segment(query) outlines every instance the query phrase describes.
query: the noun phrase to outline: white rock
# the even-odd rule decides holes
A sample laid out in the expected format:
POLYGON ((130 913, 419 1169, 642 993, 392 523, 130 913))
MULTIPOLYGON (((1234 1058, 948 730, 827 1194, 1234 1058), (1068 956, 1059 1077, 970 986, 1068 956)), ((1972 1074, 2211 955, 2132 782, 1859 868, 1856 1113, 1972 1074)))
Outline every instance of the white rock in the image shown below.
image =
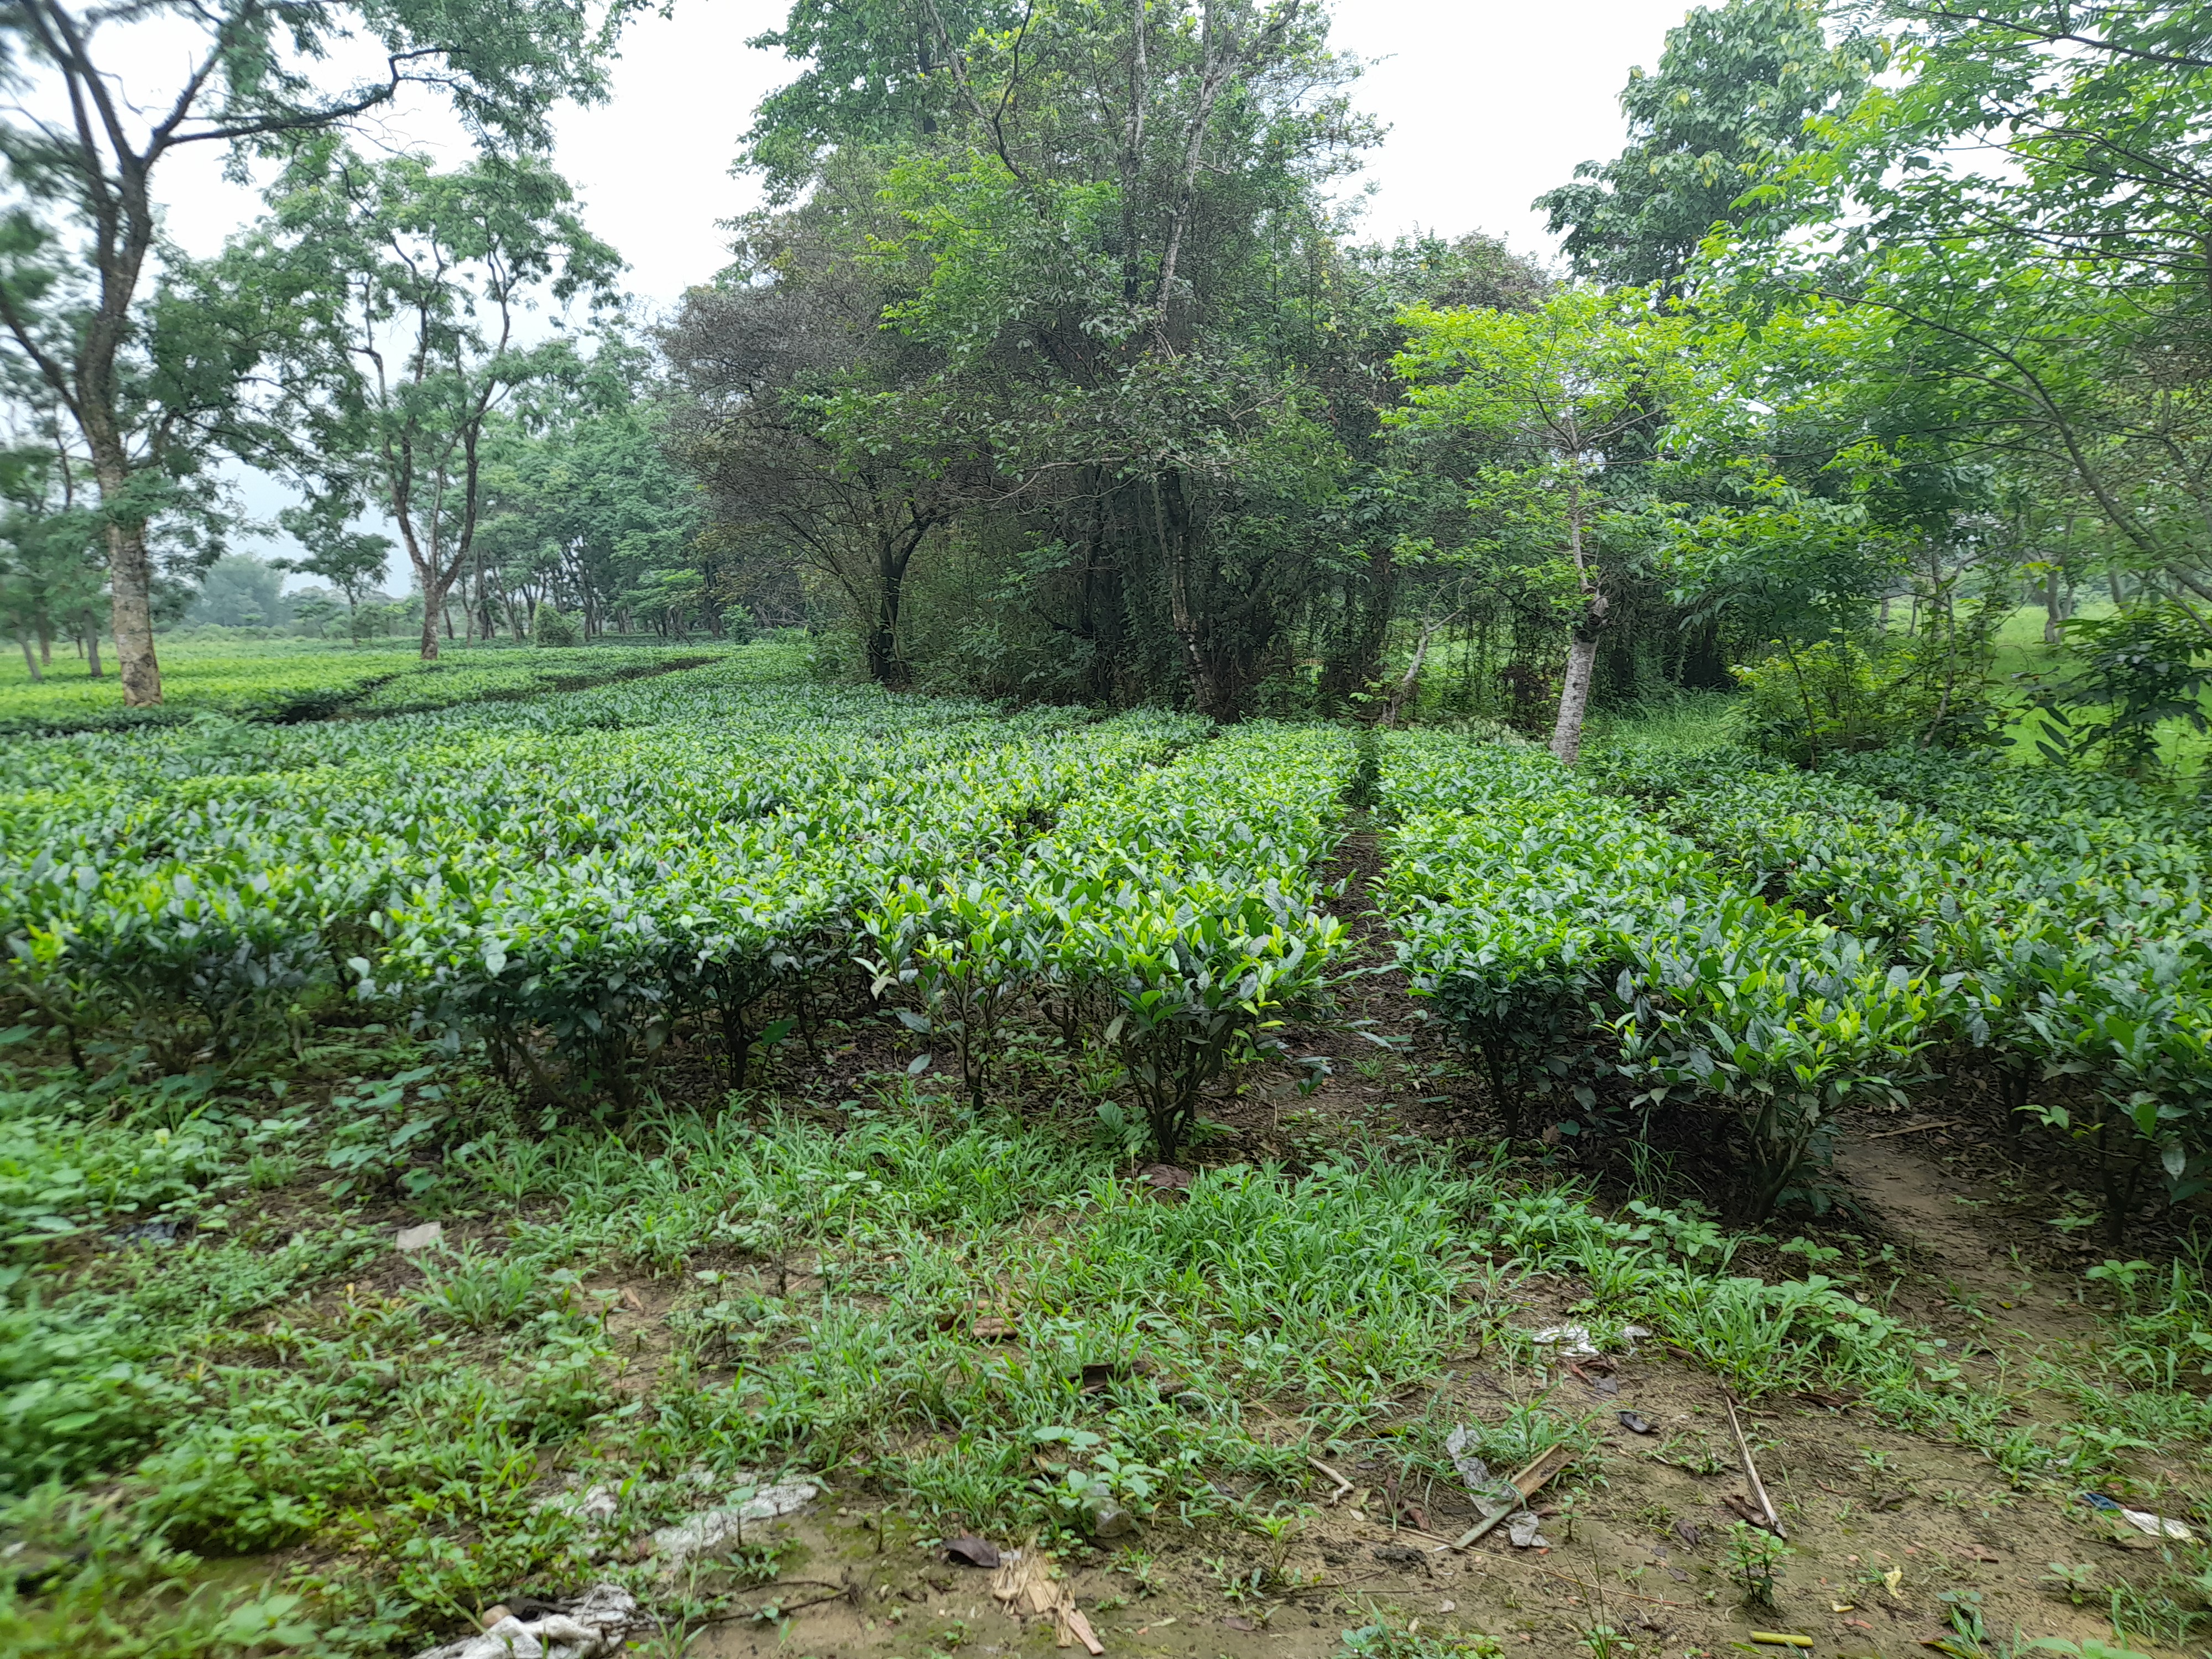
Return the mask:
POLYGON ((414 1252, 439 1245, 442 1241, 442 1223, 433 1221, 398 1231, 394 1243, 401 1252, 414 1252))

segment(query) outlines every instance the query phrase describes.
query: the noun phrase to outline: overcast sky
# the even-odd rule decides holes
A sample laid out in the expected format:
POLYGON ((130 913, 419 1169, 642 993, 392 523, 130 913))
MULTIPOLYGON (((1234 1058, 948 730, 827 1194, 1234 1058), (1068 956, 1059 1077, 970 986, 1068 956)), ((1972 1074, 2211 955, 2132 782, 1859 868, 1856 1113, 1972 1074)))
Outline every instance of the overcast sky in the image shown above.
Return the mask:
MULTIPOLYGON (((1655 65, 1666 32, 1686 9, 1681 0, 1336 0, 1334 40, 1372 63, 1356 94, 1390 130, 1365 166, 1374 190, 1364 234, 1382 238, 1419 227, 1452 234, 1478 228, 1504 236, 1516 249, 1550 256, 1553 249, 1530 199, 1569 178, 1577 161, 1616 153, 1623 131, 1616 97, 1632 64, 1655 65)), ((725 238, 717 223, 755 204, 757 190, 729 167, 754 103, 792 70, 781 57, 747 48, 745 40, 781 21, 787 0, 677 0, 671 17, 646 13, 629 26, 607 105, 562 115, 556 163, 579 191, 589 224, 630 261, 629 289, 651 308, 665 307, 723 263, 725 238)), ((222 182, 214 155, 187 157, 163 188, 172 233, 193 253, 209 253, 259 205, 250 191, 222 182)), ((397 113, 386 134, 395 145, 448 146, 452 124, 419 106, 397 113)), ((167 81, 173 50, 150 47, 142 59, 149 94, 167 81)), ((283 498, 264 483, 248 491, 256 514, 271 513, 283 498)))

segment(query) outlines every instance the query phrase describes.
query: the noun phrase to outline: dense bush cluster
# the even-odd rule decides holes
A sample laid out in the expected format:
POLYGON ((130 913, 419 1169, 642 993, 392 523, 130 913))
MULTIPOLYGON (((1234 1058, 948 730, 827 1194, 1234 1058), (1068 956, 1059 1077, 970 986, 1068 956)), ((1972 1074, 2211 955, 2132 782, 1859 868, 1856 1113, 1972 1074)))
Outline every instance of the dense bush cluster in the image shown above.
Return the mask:
POLYGON ((1484 1060, 1514 1130, 1526 1087, 1578 1085, 1585 1109, 1597 1104, 1589 1080, 1594 1068, 1632 1080, 1638 1108, 1675 1105, 1715 1112, 1737 1156, 1737 1206, 1745 1218, 1761 1219, 1822 1162, 1843 1112, 1865 1103, 1896 1103, 1923 1070, 1920 1056, 1956 997, 1955 987, 1936 973, 1899 968, 1869 939, 1764 897, 1717 870, 1702 852, 1620 800, 1601 795, 1542 751, 1409 734, 1395 741, 1384 770, 1384 804, 1395 818, 1384 894, 1415 983, 1484 1060))
POLYGON ((1768 769, 1724 750, 1694 760, 1651 759, 1619 769, 1615 779, 1716 854, 1749 890, 1777 890, 1873 944, 1881 960, 1946 988, 1929 1006, 1919 1042, 1942 1046, 1957 1064, 1987 1073, 2008 1105, 2077 1141, 2101 1188, 2112 1238, 2156 1184, 2175 1200, 2199 1191, 2212 1143, 2212 968, 2203 947, 2206 855, 2190 803, 2154 801, 2123 783, 2048 771, 2005 773, 1970 760, 1923 755, 1866 757, 1848 770, 1912 796, 1952 803, 1987 828, 1972 828, 1839 775, 1768 769))
POLYGON ((781 682, 782 656, 765 647, 709 670, 538 706, 517 704, 359 731, 321 729, 17 745, 26 780, 0 828, 10 859, 0 892, 5 994, 87 1065, 135 1055, 167 1072, 230 1065, 272 1042, 301 1041, 313 1011, 350 997, 447 1043, 481 1048, 509 1081, 542 1100, 581 1091, 629 1105, 643 1067, 679 1025, 718 1046, 736 1085, 764 1030, 811 1030, 819 1000, 870 952, 878 995, 900 994, 915 1031, 951 1048, 978 1101, 1007 1014, 1030 1008, 1119 1057, 1160 1146, 1171 1151, 1194 1117, 1199 1090, 1253 1047, 1267 1010, 1316 988, 1342 934, 1311 872, 1329 847, 1351 745, 1331 732, 1255 726, 1215 740, 1196 717, 1038 708, 1018 714, 781 682))

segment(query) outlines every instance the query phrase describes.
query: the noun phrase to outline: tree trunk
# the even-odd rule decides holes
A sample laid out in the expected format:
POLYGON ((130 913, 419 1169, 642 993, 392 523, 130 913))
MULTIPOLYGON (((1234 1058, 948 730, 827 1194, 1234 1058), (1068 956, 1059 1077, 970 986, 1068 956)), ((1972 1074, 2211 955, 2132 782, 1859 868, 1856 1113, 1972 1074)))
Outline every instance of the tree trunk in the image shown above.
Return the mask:
POLYGON ((1427 650, 1435 634, 1457 617, 1424 625, 1407 669, 1389 698, 1382 722, 1385 729, 1393 729, 1418 687, 1427 650))
POLYGON ((40 684, 43 679, 40 664, 33 649, 30 633, 27 630, 19 634, 19 640, 30 680, 33 684, 40 684))
POLYGON ((1587 612, 1571 634, 1569 657, 1550 748, 1564 765, 1577 763, 1597 650, 1597 631, 1607 609, 1605 596, 1591 580, 1585 544, 1585 520, 1581 474, 1578 468, 1571 474, 1571 494, 1568 522, 1571 554, 1587 600, 1587 612))
POLYGON ((2060 590, 2061 574, 2057 567, 2053 566, 2047 574, 2045 586, 2045 604, 2046 614, 2043 631, 2044 642, 2048 646, 2057 646, 2063 639, 2063 605, 2060 590))
MULTIPOLYGON (((150 610, 150 567, 143 522, 111 521, 106 529, 110 568, 112 626, 126 707, 158 705, 162 700, 162 688, 152 630, 150 610)), ((101 474, 103 500, 119 499, 127 482, 118 466, 111 481, 106 468, 101 474)))
POLYGON ((426 661, 435 661, 441 653, 438 629, 439 619, 443 609, 443 593, 431 594, 426 580, 421 635, 420 657, 426 661))
POLYGON ((1204 629, 1191 599, 1189 550, 1192 536, 1177 478, 1165 489, 1157 477, 1150 481, 1149 492, 1158 550, 1165 566, 1170 622, 1197 712, 1208 717, 1225 721, 1233 719, 1205 646, 1204 629), (1175 502, 1171 525, 1169 501, 1175 502))
MULTIPOLYGON (((880 547, 877 610, 865 643, 869 678, 889 689, 902 689, 905 683, 905 667, 898 651, 897 633, 905 562, 888 543, 880 547)), ((665 633, 667 619, 664 614, 656 630, 665 633)))
POLYGON ((103 671, 100 655, 100 635, 97 624, 88 626, 85 635, 90 678, 95 679, 103 678, 103 671))
POLYGON ((1595 631, 1578 628, 1571 637, 1569 657, 1554 730, 1550 744, 1551 751, 1565 764, 1574 765, 1578 760, 1598 644, 1595 631))

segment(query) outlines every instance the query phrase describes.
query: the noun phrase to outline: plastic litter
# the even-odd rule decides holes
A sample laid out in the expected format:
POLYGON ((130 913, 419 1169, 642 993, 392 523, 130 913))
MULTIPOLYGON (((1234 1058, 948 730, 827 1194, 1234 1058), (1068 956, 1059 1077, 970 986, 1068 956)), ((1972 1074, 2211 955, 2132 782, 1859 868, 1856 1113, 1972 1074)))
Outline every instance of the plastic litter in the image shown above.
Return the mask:
POLYGON ((632 1593, 617 1585, 602 1583, 565 1608, 527 1621, 509 1613, 479 1633, 440 1647, 424 1650, 416 1659, 611 1659, 623 1651, 630 1633, 651 1623, 640 1612, 632 1593))
POLYGON ((2194 1531, 2183 1522, 2148 1512, 2123 1508, 2118 1512, 2122 1519, 2135 1528, 2154 1537, 2163 1537, 2181 1541, 2193 1541, 2194 1531))
POLYGON ((1540 1534, 1540 1518, 1532 1511, 1524 1511, 1512 1519, 1508 1529, 1509 1539, 1514 1547, 1519 1548, 1551 1548, 1550 1541, 1540 1534))
MULTIPOLYGON (((1558 1362, 1596 1357, 1601 1352, 1589 1327, 1578 1324, 1564 1324, 1534 1332, 1531 1340, 1537 1347, 1554 1350, 1551 1357, 1558 1362)), ((1637 1340, 1651 1336, 1651 1330, 1638 1325, 1622 1326, 1619 1334, 1624 1352, 1632 1357, 1637 1340)))
POLYGON ((818 1495, 818 1488, 807 1482, 787 1482, 766 1486, 720 1507, 701 1512, 651 1534, 650 1553, 662 1561, 664 1575, 671 1574, 690 1558, 744 1542, 744 1527, 796 1511, 818 1495))
POLYGON ((1472 1454, 1469 1448, 1477 1442, 1474 1432, 1465 1425, 1458 1425, 1449 1435, 1444 1444, 1455 1468, 1480 1509, 1491 1510, 1501 1505, 1518 1505, 1522 1497, 1510 1481, 1493 1474, 1485 1460, 1472 1454))
POLYGON ((1466 1425, 1455 1426, 1447 1437, 1445 1446, 1455 1470, 1470 1486, 1487 1483, 1492 1478, 1486 1462, 1469 1451, 1468 1448, 1475 1443, 1476 1437, 1466 1425))
POLYGON ((2136 1529, 2153 1537, 2162 1537, 2182 1541, 2193 1541, 2195 1534, 2185 1522, 2151 1513, 2127 1508, 2106 1494, 2094 1492, 2084 1492, 2077 1495, 2077 1500, 2093 1510, 2116 1515, 2136 1529))

